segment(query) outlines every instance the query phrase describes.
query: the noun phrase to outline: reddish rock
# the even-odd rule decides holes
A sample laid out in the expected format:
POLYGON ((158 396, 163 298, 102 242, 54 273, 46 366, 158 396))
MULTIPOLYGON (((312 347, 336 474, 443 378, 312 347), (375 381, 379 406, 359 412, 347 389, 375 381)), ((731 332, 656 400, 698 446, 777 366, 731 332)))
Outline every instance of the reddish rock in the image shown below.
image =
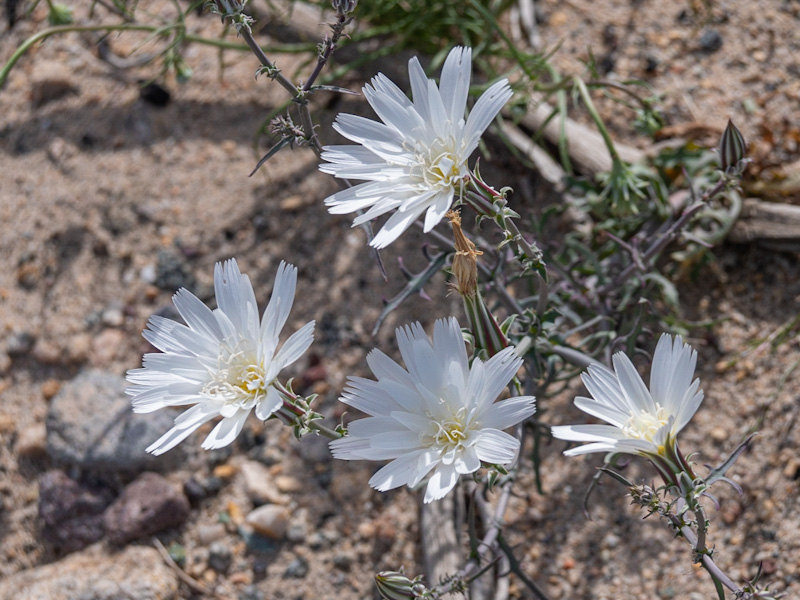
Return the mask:
POLYGON ((71 552, 81 549, 102 538, 104 532, 103 521, 103 512, 112 500, 112 494, 106 490, 91 488, 71 479, 61 471, 55 470, 44 473, 39 482, 39 516, 42 524, 41 532, 44 539, 61 550, 71 552))
POLYGON ((152 472, 145 472, 125 488, 120 496, 106 511, 104 517, 105 529, 109 540, 115 544, 123 544, 138 538, 151 535, 167 529, 182 525, 188 517, 190 509, 188 500, 182 493, 161 476, 152 472))

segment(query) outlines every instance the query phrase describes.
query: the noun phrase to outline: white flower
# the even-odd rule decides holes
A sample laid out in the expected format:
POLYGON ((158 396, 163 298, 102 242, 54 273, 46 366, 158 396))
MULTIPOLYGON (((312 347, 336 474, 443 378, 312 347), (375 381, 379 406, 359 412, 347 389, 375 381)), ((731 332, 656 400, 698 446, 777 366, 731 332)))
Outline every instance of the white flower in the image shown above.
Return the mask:
POLYGON ((431 473, 424 499, 425 503, 441 498, 455 486, 459 475, 477 471, 483 462, 489 464, 509 464, 516 459, 520 441, 502 430, 520 422, 535 412, 534 397, 517 397, 495 402, 523 362, 508 347, 484 363, 476 358, 470 368, 461 330, 455 318, 435 322, 433 343, 418 323, 396 330, 398 343, 407 371, 376 348, 368 356, 367 361, 378 381, 352 377, 341 401, 372 416, 350 423, 347 437, 329 443, 334 457, 347 460, 393 460, 370 479, 370 485, 382 492, 404 485, 414 487, 431 473))
POLYGON ((218 308, 212 311, 186 289, 180 289, 172 299, 186 325, 158 316, 151 317, 142 335, 163 353, 144 354, 142 368, 129 371, 127 376, 134 413, 146 413, 170 406, 195 405, 178 416, 172 429, 146 449, 156 455, 169 451, 203 424, 218 416, 223 417, 201 445, 206 449, 222 448, 237 438, 252 408, 259 419, 265 420, 282 406, 282 396, 275 387, 276 378, 282 369, 295 361, 307 350, 313 339, 314 321, 310 322, 292 335, 277 352, 280 332, 292 308, 298 269, 283 262, 279 266, 271 298, 260 322, 255 295, 249 277, 240 273, 236 260, 215 264, 214 282, 218 308))
POLYGON ((605 421, 611 425, 596 424, 552 427, 554 437, 564 440, 589 443, 566 451, 567 456, 596 452, 615 452, 645 455, 663 455, 675 442, 677 435, 694 415, 703 399, 699 378, 692 381, 698 354, 678 336, 673 338, 665 333, 659 340, 653 359, 649 391, 628 357, 621 352, 613 356, 614 372, 602 366, 590 366, 587 373, 581 377, 592 398, 581 397, 575 398, 575 405, 585 412, 605 421))
POLYGON ((496 82, 479 98, 466 120, 464 118, 471 76, 471 48, 456 47, 450 52, 443 66, 439 87, 427 78, 417 58, 409 60, 409 72, 413 102, 383 74, 378 74, 363 90, 364 95, 383 123, 348 114, 339 114, 333 127, 343 136, 360 145, 338 145, 325 147, 321 157, 329 163, 320 165, 320 170, 338 177, 368 181, 326 198, 325 202, 332 214, 347 214, 363 209, 370 209, 355 219, 354 227, 391 211, 395 211, 371 242, 372 247, 382 248, 394 241, 425 211, 424 231, 428 232, 439 223, 451 206, 456 192, 461 193, 468 171, 467 160, 478 145, 480 137, 512 94, 507 79, 496 82))

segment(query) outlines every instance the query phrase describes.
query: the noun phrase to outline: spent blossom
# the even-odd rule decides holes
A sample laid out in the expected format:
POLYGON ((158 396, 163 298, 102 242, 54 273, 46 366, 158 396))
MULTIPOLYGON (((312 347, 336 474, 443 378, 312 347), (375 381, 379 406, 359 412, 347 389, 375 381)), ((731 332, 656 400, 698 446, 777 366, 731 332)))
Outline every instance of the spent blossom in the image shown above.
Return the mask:
POLYGON ((289 315, 294 299, 297 275, 297 268, 282 261, 279 265, 271 298, 261 320, 250 278, 240 272, 235 259, 215 264, 214 283, 218 308, 212 311, 190 292, 182 288, 173 297, 174 305, 187 325, 156 315, 151 317, 142 335, 162 353, 144 354, 142 368, 129 371, 127 377, 134 412, 145 413, 172 406, 195 405, 176 417, 173 428, 146 449, 156 455, 169 451, 203 424, 217 417, 223 417, 201 444, 206 450, 228 446, 240 433, 247 417, 254 410, 259 419, 266 420, 283 405, 283 398, 276 386, 280 371, 295 361, 307 350, 313 339, 314 321, 310 322, 290 336, 279 350, 279 335, 289 315))
POLYGON ((353 221, 355 226, 394 211, 372 241, 371 246, 382 248, 393 242, 425 211, 424 231, 428 232, 440 222, 452 205, 456 194, 461 194, 469 173, 467 161, 478 146, 480 137, 513 93, 505 78, 490 86, 477 101, 466 120, 465 115, 471 75, 471 48, 456 47, 449 54, 444 64, 439 85, 427 78, 417 57, 408 62, 413 101, 383 74, 378 74, 362 91, 382 123, 349 114, 339 114, 333 127, 342 135, 358 145, 335 145, 325 147, 321 157, 328 163, 320 165, 320 170, 340 178, 367 181, 328 197, 325 201, 331 214, 345 214, 366 210, 353 221))
POLYGON ((418 323, 397 329, 396 334, 405 369, 376 348, 368 355, 367 362, 378 381, 355 377, 350 378, 341 401, 371 416, 350 423, 347 436, 329 443, 334 457, 347 460, 392 460, 370 479, 369 484, 381 492, 405 485, 413 488, 430 475, 423 501, 428 502, 442 498, 456 485, 459 475, 473 473, 484 464, 508 465, 516 459, 520 441, 502 430, 517 424, 535 412, 534 397, 522 396, 495 402, 523 363, 511 347, 505 349, 484 362, 476 358, 470 366, 459 324, 455 317, 435 322, 432 342, 418 323))
POLYGON ((588 443, 565 451, 566 456, 597 452, 614 452, 653 456, 662 456, 673 450, 678 434, 694 415, 703 399, 703 391, 699 389, 699 378, 692 381, 696 365, 697 353, 678 336, 663 334, 654 352, 649 391, 629 358, 621 352, 613 356, 614 372, 601 365, 591 365, 582 378, 592 398, 578 397, 574 403, 579 409, 610 424, 597 424, 557 426, 552 428, 553 435, 558 439, 588 443))

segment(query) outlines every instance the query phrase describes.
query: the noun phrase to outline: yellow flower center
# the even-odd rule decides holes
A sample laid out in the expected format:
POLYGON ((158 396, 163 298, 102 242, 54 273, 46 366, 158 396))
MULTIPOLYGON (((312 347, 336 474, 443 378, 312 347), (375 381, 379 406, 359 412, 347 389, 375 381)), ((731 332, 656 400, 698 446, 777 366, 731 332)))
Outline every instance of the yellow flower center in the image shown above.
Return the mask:
POLYGON ((427 187, 436 189, 449 187, 456 188, 467 174, 464 162, 455 146, 455 141, 451 138, 439 138, 429 147, 418 149, 417 154, 418 163, 421 167, 421 178, 427 187))
POLYGON ((204 385, 203 394, 209 397, 243 409, 249 409, 264 395, 272 382, 266 380, 266 372, 265 365, 259 362, 254 352, 236 351, 228 347, 223 346, 218 357, 217 370, 213 374, 213 379, 204 385))
POLYGON ((426 415, 431 419, 429 430, 421 435, 421 444, 426 447, 437 446, 445 453, 457 448, 462 445, 468 438, 467 430, 468 426, 466 416, 466 410, 463 406, 455 413, 443 418, 434 416, 430 411, 426 411, 426 415))
POLYGON ((635 439, 640 439, 652 442, 659 429, 668 423, 669 417, 665 410, 660 404, 656 403, 656 408, 655 412, 650 412, 642 409, 639 414, 635 414, 629 418, 627 422, 622 426, 622 430, 628 438, 635 439))

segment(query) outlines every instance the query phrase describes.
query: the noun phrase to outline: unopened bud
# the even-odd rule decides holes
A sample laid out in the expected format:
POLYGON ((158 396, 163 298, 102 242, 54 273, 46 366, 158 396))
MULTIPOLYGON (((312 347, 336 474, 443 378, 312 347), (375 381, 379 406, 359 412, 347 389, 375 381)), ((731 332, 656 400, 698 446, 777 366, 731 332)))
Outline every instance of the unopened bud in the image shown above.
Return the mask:
POLYGON ((721 170, 726 173, 733 174, 739 174, 744 169, 747 146, 743 136, 730 119, 722 135, 718 148, 721 170))
POLYGON ((74 21, 73 12, 70 7, 59 3, 51 3, 49 6, 50 10, 48 16, 48 21, 50 25, 56 26, 71 25, 74 21))
POLYGON ((337 14, 344 16, 348 15, 349 13, 353 12, 359 0, 332 0, 332 5, 337 14))
POLYGON ((384 571, 375 575, 375 579, 378 590, 381 596, 385 600, 410 600, 431 597, 429 590, 421 583, 422 577, 418 576, 412 580, 407 577, 402 570, 398 571, 384 571))
POLYGON ((477 257, 483 253, 477 250, 476 245, 465 236, 461 227, 461 221, 460 214, 456 211, 449 211, 446 216, 450 221, 453 230, 454 244, 456 251, 452 264, 452 272, 456 280, 455 288, 463 296, 472 296, 476 295, 478 278, 477 257))

